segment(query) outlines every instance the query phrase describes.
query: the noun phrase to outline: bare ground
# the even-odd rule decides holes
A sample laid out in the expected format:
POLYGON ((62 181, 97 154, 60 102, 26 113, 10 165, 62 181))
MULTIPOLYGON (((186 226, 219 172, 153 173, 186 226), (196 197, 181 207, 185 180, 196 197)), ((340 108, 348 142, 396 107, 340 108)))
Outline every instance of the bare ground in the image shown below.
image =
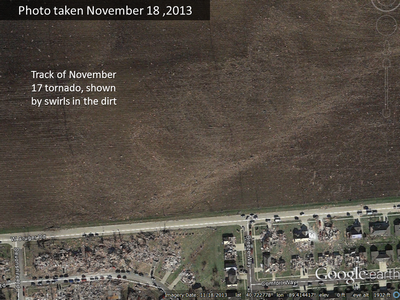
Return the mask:
MULTIPOLYGON (((0 22, 0 195, 2 207, 1 227, 37 225, 47 226, 97 220, 134 219, 156 216, 177 216, 184 213, 333 201, 395 195, 399 194, 399 92, 398 73, 400 42, 398 32, 387 38, 391 44, 390 93, 391 118, 384 119, 381 114, 384 102, 383 38, 375 29, 376 20, 382 15, 367 1, 305 1, 220 0, 211 2, 211 21, 78 21, 0 22), (117 107, 34 107, 30 106, 31 70, 48 70, 117 71, 117 107)), ((106 84, 112 81, 97 80, 95 84, 106 84)), ((94 82, 80 80, 79 84, 85 85, 94 82)))

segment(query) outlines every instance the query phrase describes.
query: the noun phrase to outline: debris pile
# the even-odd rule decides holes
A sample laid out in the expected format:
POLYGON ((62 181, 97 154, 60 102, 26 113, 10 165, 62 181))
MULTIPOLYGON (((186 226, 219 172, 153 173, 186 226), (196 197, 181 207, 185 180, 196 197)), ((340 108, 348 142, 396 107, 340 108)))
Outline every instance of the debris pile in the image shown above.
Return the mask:
POLYGON ((326 221, 325 223, 324 221, 324 226, 320 226, 319 225, 318 236, 319 241, 326 242, 331 242, 337 240, 338 240, 340 231, 334 226, 333 225, 331 221, 326 221))
POLYGON ((30 296, 25 298, 28 300, 47 300, 49 299, 47 291, 42 290, 38 290, 40 291, 37 291, 30 296))
POLYGON ((236 248, 236 238, 234 237, 227 237, 229 238, 225 238, 223 242, 224 242, 224 260, 236 260, 237 253, 236 248))
POLYGON ((345 266, 350 268, 361 267, 367 264, 368 260, 367 257, 366 252, 357 252, 353 250, 354 251, 347 251, 347 254, 345 251, 344 258, 345 266))
POLYGON ((181 274, 182 275, 181 280, 184 283, 188 285, 193 285, 195 282, 195 277, 194 273, 189 270, 183 270, 181 274))
POLYGON ((53 273, 53 274, 90 272, 89 273, 113 271, 115 269, 134 269, 135 262, 139 262, 151 264, 155 261, 161 261, 163 269, 167 269, 173 271, 177 269, 181 262, 181 248, 174 235, 167 232, 160 232, 156 233, 143 233, 130 236, 130 240, 114 237, 101 238, 82 243, 80 247, 69 246, 66 243, 62 245, 47 243, 43 243, 43 250, 39 255, 34 258, 34 267, 37 273, 53 273))
POLYGON ((266 251, 270 251, 272 247, 273 247, 279 244, 279 246, 284 247, 286 244, 286 235, 285 235, 283 230, 277 230, 276 227, 272 226, 273 227, 267 227, 267 229, 262 232, 260 236, 261 241, 263 250, 266 251))
POLYGON ((70 285, 63 289, 57 291, 57 300, 64 300, 75 299, 76 295, 79 295, 79 299, 96 299, 100 300, 117 299, 121 299, 122 290, 125 288, 119 280, 110 280, 112 281, 94 282, 89 282, 77 284, 70 285))
POLYGON ((312 252, 314 248, 314 243, 312 241, 308 240, 308 241, 297 242, 296 245, 298 251, 301 252, 312 252))
POLYGON ((275 255, 269 255, 269 253, 265 253, 264 256, 264 271, 267 273, 273 273, 282 272, 286 271, 286 264, 285 260, 281 257, 277 258, 279 257, 275 255))
POLYGON ((301 257, 298 255, 293 255, 290 262, 291 268, 292 270, 311 269, 315 268, 316 264, 314 259, 314 255, 311 253, 309 253, 304 256, 305 257, 301 257))
POLYGON ((3 275, 7 275, 5 274, 11 271, 10 267, 10 263, 8 259, 2 258, 0 258, 0 274, 3 275))
POLYGON ((159 299, 161 295, 160 292, 153 289, 150 289, 146 286, 144 286, 140 284, 134 284, 132 287, 128 288, 128 296, 126 300, 134 300, 153 299, 159 299))
POLYGON ((339 267, 342 263, 343 259, 343 255, 342 255, 338 252, 332 252, 334 253, 326 252, 324 253, 318 253, 318 266, 321 267, 325 267, 329 266, 335 268, 339 267))

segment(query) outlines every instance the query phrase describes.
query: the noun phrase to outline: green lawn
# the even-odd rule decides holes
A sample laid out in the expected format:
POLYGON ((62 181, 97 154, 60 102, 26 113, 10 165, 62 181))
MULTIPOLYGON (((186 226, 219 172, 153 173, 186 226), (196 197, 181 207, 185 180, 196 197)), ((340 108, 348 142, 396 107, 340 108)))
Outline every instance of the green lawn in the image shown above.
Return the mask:
MULTIPOLYGON (((168 278, 167 284, 171 284, 183 269, 189 269, 195 274, 197 282, 210 289, 219 290, 226 290, 226 285, 222 282, 225 277, 224 268, 224 263, 222 237, 223 233, 233 233, 238 239, 240 234, 240 226, 229 226, 227 227, 209 228, 190 230, 196 234, 190 236, 186 236, 181 242, 182 248, 182 266, 168 278)), ((180 283, 175 290, 185 288, 180 283)))
POLYGON ((154 277, 159 280, 161 280, 167 272, 162 268, 162 264, 159 262, 156 267, 154 271, 154 277))

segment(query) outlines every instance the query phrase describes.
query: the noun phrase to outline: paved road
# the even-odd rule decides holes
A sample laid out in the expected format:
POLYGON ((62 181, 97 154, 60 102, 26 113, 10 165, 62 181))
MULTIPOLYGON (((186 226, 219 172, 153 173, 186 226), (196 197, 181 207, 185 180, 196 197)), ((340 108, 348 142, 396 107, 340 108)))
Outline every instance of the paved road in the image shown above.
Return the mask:
MULTIPOLYGON (((125 224, 88 227, 82 227, 70 229, 42 232, 30 232, 29 235, 33 236, 40 234, 45 234, 51 238, 75 238, 80 237, 84 234, 95 233, 106 235, 111 235, 115 233, 133 233, 143 231, 155 231, 167 229, 171 230, 222 226, 233 225, 245 225, 248 221, 238 215, 231 215, 229 216, 223 216, 204 218, 198 218, 178 220, 125 224)), ((353 205, 355 206, 334 207, 322 206, 318 208, 308 209, 304 209, 305 214, 301 218, 309 218, 316 214, 323 218, 328 214, 335 216, 343 216, 348 212, 354 216, 358 210, 362 210, 363 205, 353 205)), ((295 215, 300 217, 300 210, 292 210, 273 213, 262 213, 258 214, 258 222, 262 221, 266 218, 272 218, 276 214, 280 216, 282 220, 293 219, 295 215)), ((371 209, 378 210, 378 213, 399 212, 400 214, 400 209, 393 208, 393 203, 382 203, 378 204, 370 205, 371 209)), ((15 234, 0 234, 0 240, 4 242, 11 242, 10 236, 23 236, 28 234, 17 233, 15 234)), ((255 214, 258 211, 254 210, 255 214)))
MULTIPOLYGON (((151 231, 199 228, 234 225, 247 225, 247 230, 249 221, 238 215, 231 215, 229 216, 223 216, 203 218, 198 218, 178 220, 162 221, 126 224, 86 227, 58 230, 54 231, 7 234, 0 234, 0 240, 4 243, 8 243, 15 247, 16 245, 22 250, 24 241, 18 239, 29 239, 30 236, 36 236, 45 234, 47 238, 65 239, 66 238, 81 238, 83 234, 96 233, 100 235, 111 235, 115 233, 119 233, 124 234, 151 231), (15 244, 15 238, 17 238, 17 244, 15 244)), ((300 218, 304 221, 316 214, 320 217, 325 217, 329 214, 332 216, 344 216, 348 213, 355 216, 360 209, 365 213, 362 203, 356 205, 339 207, 324 205, 320 207, 311 209, 304 209, 304 214, 300 218)), ((300 210, 289 210, 272 213, 259 213, 257 222, 264 222, 266 218, 274 219, 274 215, 279 215, 282 221, 294 220, 294 216, 300 216, 300 210)), ((394 208, 392 203, 379 203, 368 206, 371 208, 385 215, 390 212, 400 212, 400 209, 394 208)), ((260 285, 254 280, 254 269, 249 271, 249 282, 251 287, 260 285)), ((29 281, 24 276, 23 267, 23 263, 20 263, 21 279, 24 283, 29 281)), ((19 289, 19 299, 25 299, 22 295, 22 289, 19 289)), ((23 258, 20 253, 20 262, 23 262, 23 258)), ((258 213, 255 208, 254 213, 258 213)))
MULTIPOLYGON (((28 232, 32 236, 42 234, 46 234, 47 237, 54 238, 75 238, 80 237, 84 234, 95 233, 106 235, 111 235, 115 233, 133 233, 143 231, 155 231, 167 229, 171 230, 222 226, 233 225, 245 225, 248 221, 238 215, 232 215, 228 216, 223 216, 204 218, 185 219, 181 220, 161 221, 113 225, 86 227, 43 232, 28 232)), ((328 214, 335 216, 343 216, 348 212, 354 216, 358 210, 362 210, 363 205, 353 205, 355 206, 334 207, 322 206, 318 208, 310 209, 304 209, 305 214, 301 218, 309 218, 316 214, 323 218, 328 214)), ((258 214, 258 222, 262 221, 266 218, 272 218, 276 213, 280 216, 282 220, 293 219, 295 215, 300 217, 300 210, 292 210, 273 213, 262 213, 258 214)), ((378 210, 378 213, 399 212, 400 214, 400 209, 393 208, 393 203, 382 203, 369 206, 373 209, 378 210)), ((17 234, 0 234, 0 240, 4 242, 11 242, 10 236, 25 236, 29 234, 15 233, 17 234)), ((258 211, 254 210, 255 214, 258 211)))

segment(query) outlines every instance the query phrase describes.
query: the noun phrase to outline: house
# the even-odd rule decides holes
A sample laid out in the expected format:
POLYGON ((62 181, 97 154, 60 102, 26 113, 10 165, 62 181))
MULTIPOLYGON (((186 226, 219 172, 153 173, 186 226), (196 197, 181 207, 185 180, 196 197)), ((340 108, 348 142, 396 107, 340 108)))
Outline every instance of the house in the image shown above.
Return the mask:
POLYGON ((387 254, 385 250, 382 250, 378 251, 371 251, 371 259, 372 263, 379 262, 385 262, 390 260, 390 256, 387 254))
POLYGON ((228 270, 226 275, 227 275, 225 279, 226 283, 226 284, 228 288, 235 287, 237 286, 237 276, 236 269, 232 268, 228 270))
POLYGON ((267 269, 271 266, 272 260, 272 256, 271 258, 270 252, 263 252, 263 260, 264 268, 267 269))
POLYGON ((375 221, 377 222, 369 222, 370 234, 372 236, 389 236, 390 234, 390 229, 389 222, 379 221, 375 221))
POLYGON ((348 237, 352 239, 361 239, 362 237, 362 232, 361 225, 358 219, 356 219, 353 224, 349 226, 346 230, 347 234, 348 237))
POLYGON ((231 297, 236 297, 238 292, 238 291, 234 289, 232 290, 228 290, 226 291, 226 295, 228 298, 231 297))
POLYGON ((235 242, 234 237, 232 233, 226 233, 222 235, 223 243, 225 245, 230 244, 235 242))
POLYGON ((304 224, 299 228, 301 229, 295 228, 293 230, 293 238, 294 242, 302 242, 309 241, 309 235, 307 226, 304 225, 304 224))
POLYGON ((396 248, 398 250, 396 251, 397 253, 398 260, 400 260, 400 243, 399 243, 396 248))
POLYGON ((392 246, 388 244, 387 246, 386 244, 385 250, 378 250, 378 248, 374 245, 373 244, 370 248, 371 254, 371 259, 372 263, 379 262, 383 262, 392 261, 393 259, 393 251, 392 246))
POLYGON ((236 262, 237 261, 231 260, 225 260, 224 263, 224 268, 226 271, 232 268, 237 269, 236 262))
POLYGON ((400 219, 398 218, 397 217, 394 221, 394 230, 395 236, 400 236, 400 219))
POLYGON ((393 255, 394 251, 393 253, 393 246, 391 244, 387 244, 385 247, 386 254, 390 257, 390 260, 393 260, 394 256, 393 255))

